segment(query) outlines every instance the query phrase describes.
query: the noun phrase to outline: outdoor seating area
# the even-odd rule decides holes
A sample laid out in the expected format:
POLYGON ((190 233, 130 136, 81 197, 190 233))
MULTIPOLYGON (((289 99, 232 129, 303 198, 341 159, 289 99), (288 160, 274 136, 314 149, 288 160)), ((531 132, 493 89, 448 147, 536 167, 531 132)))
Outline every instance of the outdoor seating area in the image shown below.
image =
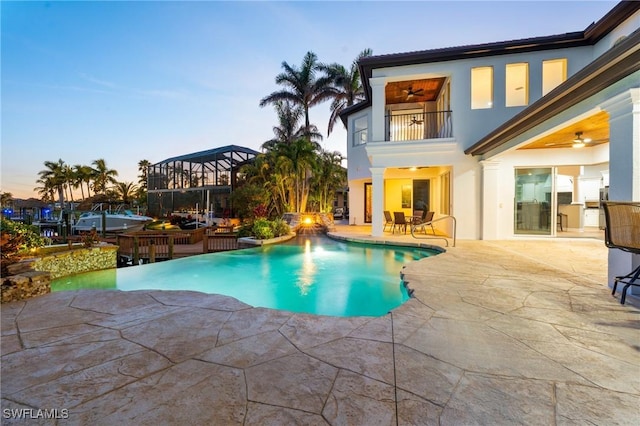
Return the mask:
POLYGON ((432 222, 435 214, 433 211, 429 211, 415 210, 411 216, 407 216, 404 212, 394 211, 392 216, 391 211, 384 211, 384 215, 385 221, 383 231, 391 231, 394 235, 397 229, 399 234, 400 233, 408 234, 407 233, 410 228, 414 232, 423 232, 426 234, 428 227, 435 236, 436 232, 432 222))

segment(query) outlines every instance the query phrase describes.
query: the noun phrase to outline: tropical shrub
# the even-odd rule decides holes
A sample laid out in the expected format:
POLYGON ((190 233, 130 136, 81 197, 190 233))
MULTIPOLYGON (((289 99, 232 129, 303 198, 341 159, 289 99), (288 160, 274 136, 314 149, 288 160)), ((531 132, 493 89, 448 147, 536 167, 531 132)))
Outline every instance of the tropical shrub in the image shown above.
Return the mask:
POLYGON ((36 226, 28 225, 3 218, 0 220, 0 232, 2 235, 2 248, 1 252, 2 258, 12 257, 20 252, 34 248, 44 247, 45 243, 44 238, 39 235, 39 231, 36 226))
POLYGON ((276 219, 271 222, 271 226, 275 237, 277 237, 287 235, 290 233, 290 228, 288 224, 282 219, 276 219))
POLYGON ((274 233, 269 220, 263 218, 259 218, 254 221, 252 229, 254 235, 256 239, 269 239, 274 238, 274 233))
POLYGON ((18 259, 21 252, 32 249, 43 247, 45 243, 44 238, 39 235, 39 231, 37 227, 17 222, 2 218, 0 222, 0 236, 1 272, 2 276, 7 274, 6 268, 9 264, 13 263, 18 259))

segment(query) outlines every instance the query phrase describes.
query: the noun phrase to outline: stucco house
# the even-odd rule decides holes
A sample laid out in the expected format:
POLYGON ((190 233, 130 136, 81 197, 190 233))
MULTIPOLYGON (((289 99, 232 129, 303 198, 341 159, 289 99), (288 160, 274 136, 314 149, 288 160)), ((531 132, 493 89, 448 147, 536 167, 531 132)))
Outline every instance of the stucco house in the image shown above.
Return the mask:
MULTIPOLYGON (((535 236, 554 237, 568 229, 578 232, 588 227, 603 228, 599 199, 640 201, 640 2, 620 2, 606 15, 582 31, 517 40, 367 57, 358 62, 367 99, 340 115, 348 130, 347 143, 350 223, 371 224, 373 236, 383 235, 384 210, 410 212, 428 207, 437 217, 455 216, 459 239, 505 239, 535 236)), ((631 254, 610 251, 610 275, 631 270, 631 254)), ((451 235, 453 221, 443 220, 436 223, 440 231, 451 235)))

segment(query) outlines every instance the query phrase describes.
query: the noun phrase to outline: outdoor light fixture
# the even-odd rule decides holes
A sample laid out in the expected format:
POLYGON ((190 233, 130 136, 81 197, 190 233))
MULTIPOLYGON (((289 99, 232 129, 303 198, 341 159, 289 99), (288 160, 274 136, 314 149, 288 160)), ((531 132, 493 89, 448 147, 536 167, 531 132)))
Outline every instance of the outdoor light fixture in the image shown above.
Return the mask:
POLYGON ((573 141, 572 147, 575 148, 583 148, 585 145, 585 143, 591 142, 591 138, 583 138, 582 136, 582 132, 576 132, 576 136, 574 140, 573 141))

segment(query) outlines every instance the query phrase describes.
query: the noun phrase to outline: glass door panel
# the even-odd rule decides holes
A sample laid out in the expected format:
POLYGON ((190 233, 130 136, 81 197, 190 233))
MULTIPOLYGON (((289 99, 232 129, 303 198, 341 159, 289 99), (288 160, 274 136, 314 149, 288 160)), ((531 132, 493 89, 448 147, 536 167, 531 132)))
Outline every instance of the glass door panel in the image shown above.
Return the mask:
POLYGON ((364 223, 372 223, 372 183, 365 183, 365 200, 364 207, 365 205, 364 218, 364 223))
POLYGON ((514 234, 521 234, 551 235, 552 225, 555 221, 551 222, 552 207, 551 203, 554 190, 554 172, 552 168, 519 168, 515 170, 515 191, 514 234))

